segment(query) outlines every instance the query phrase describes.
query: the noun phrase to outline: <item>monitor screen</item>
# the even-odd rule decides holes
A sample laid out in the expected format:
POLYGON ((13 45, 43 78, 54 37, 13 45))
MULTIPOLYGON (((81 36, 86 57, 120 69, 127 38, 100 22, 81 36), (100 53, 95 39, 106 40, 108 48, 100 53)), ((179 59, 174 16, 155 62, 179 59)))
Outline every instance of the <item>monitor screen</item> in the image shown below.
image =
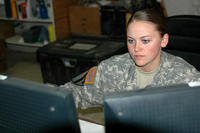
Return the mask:
POLYGON ((180 84, 182 85, 177 85, 161 87, 157 88, 148 88, 143 90, 123 92, 118 92, 106 95, 104 101, 105 126, 106 133, 112 133, 115 131, 124 132, 155 133, 199 133, 200 131, 199 124, 200 126, 200 86, 194 86, 192 87, 186 84, 180 84))
POLYGON ((76 109, 73 97, 71 92, 59 87, 53 87, 31 81, 14 78, 6 78, 4 79, 0 79, 0 132, 5 133, 65 133, 80 133, 80 129, 78 121, 76 109))

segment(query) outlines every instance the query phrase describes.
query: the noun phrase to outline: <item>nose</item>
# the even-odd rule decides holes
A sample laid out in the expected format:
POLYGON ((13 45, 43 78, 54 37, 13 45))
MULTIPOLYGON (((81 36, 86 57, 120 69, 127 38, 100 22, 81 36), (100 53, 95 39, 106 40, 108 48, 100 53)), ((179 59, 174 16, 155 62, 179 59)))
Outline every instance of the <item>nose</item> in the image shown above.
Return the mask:
POLYGON ((140 44, 136 43, 134 48, 134 52, 135 50, 136 52, 140 50, 140 44))

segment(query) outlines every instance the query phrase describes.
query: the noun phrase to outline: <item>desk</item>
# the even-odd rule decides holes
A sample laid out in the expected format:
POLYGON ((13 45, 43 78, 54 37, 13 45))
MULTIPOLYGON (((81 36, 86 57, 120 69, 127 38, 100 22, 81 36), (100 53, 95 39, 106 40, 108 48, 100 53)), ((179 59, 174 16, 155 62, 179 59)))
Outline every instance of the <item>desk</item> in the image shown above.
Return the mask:
POLYGON ((78 109, 78 115, 79 119, 80 119, 79 121, 81 130, 82 133, 105 133, 104 118, 103 108, 101 107, 92 107, 94 108, 82 109, 78 109), (81 120, 83 120, 83 122, 80 121, 81 120), (85 120, 85 124, 83 123, 85 120))
POLYGON ((95 108, 82 109, 78 109, 78 114, 79 118, 84 120, 92 122, 98 124, 104 125, 104 117, 103 108, 101 107, 93 107, 95 108))

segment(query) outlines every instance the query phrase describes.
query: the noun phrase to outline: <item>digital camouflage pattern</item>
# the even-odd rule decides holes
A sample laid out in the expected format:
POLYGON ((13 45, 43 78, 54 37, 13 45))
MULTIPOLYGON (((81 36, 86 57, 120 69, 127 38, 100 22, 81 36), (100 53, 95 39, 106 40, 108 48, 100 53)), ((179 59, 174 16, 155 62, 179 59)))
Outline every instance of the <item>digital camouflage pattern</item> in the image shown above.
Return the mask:
MULTIPOLYGON (((101 62, 98 66, 96 75, 95 80, 95 84, 93 85, 78 86, 70 82, 65 84, 64 87, 72 90, 77 106, 86 107, 102 105, 103 103, 103 97, 105 93, 112 92, 132 90, 140 89, 137 85, 135 73, 135 66, 134 62, 128 53, 121 55, 117 55, 110 58, 101 62)), ((161 62, 159 71, 155 75, 151 84, 144 88, 163 86, 190 82, 195 81, 200 81, 200 73, 191 65, 185 61, 181 57, 174 56, 165 52, 161 52, 161 62)))

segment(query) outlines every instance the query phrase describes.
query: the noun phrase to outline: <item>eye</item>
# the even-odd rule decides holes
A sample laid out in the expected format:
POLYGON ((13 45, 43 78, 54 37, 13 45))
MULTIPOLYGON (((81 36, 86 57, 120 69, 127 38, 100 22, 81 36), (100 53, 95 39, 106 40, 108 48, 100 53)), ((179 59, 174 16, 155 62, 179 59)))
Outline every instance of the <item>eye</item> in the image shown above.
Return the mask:
POLYGON ((129 39, 127 40, 128 44, 132 44, 132 45, 136 44, 136 41, 133 39, 129 39))
POLYGON ((148 39, 143 39, 142 42, 143 44, 147 44, 152 40, 148 39))

